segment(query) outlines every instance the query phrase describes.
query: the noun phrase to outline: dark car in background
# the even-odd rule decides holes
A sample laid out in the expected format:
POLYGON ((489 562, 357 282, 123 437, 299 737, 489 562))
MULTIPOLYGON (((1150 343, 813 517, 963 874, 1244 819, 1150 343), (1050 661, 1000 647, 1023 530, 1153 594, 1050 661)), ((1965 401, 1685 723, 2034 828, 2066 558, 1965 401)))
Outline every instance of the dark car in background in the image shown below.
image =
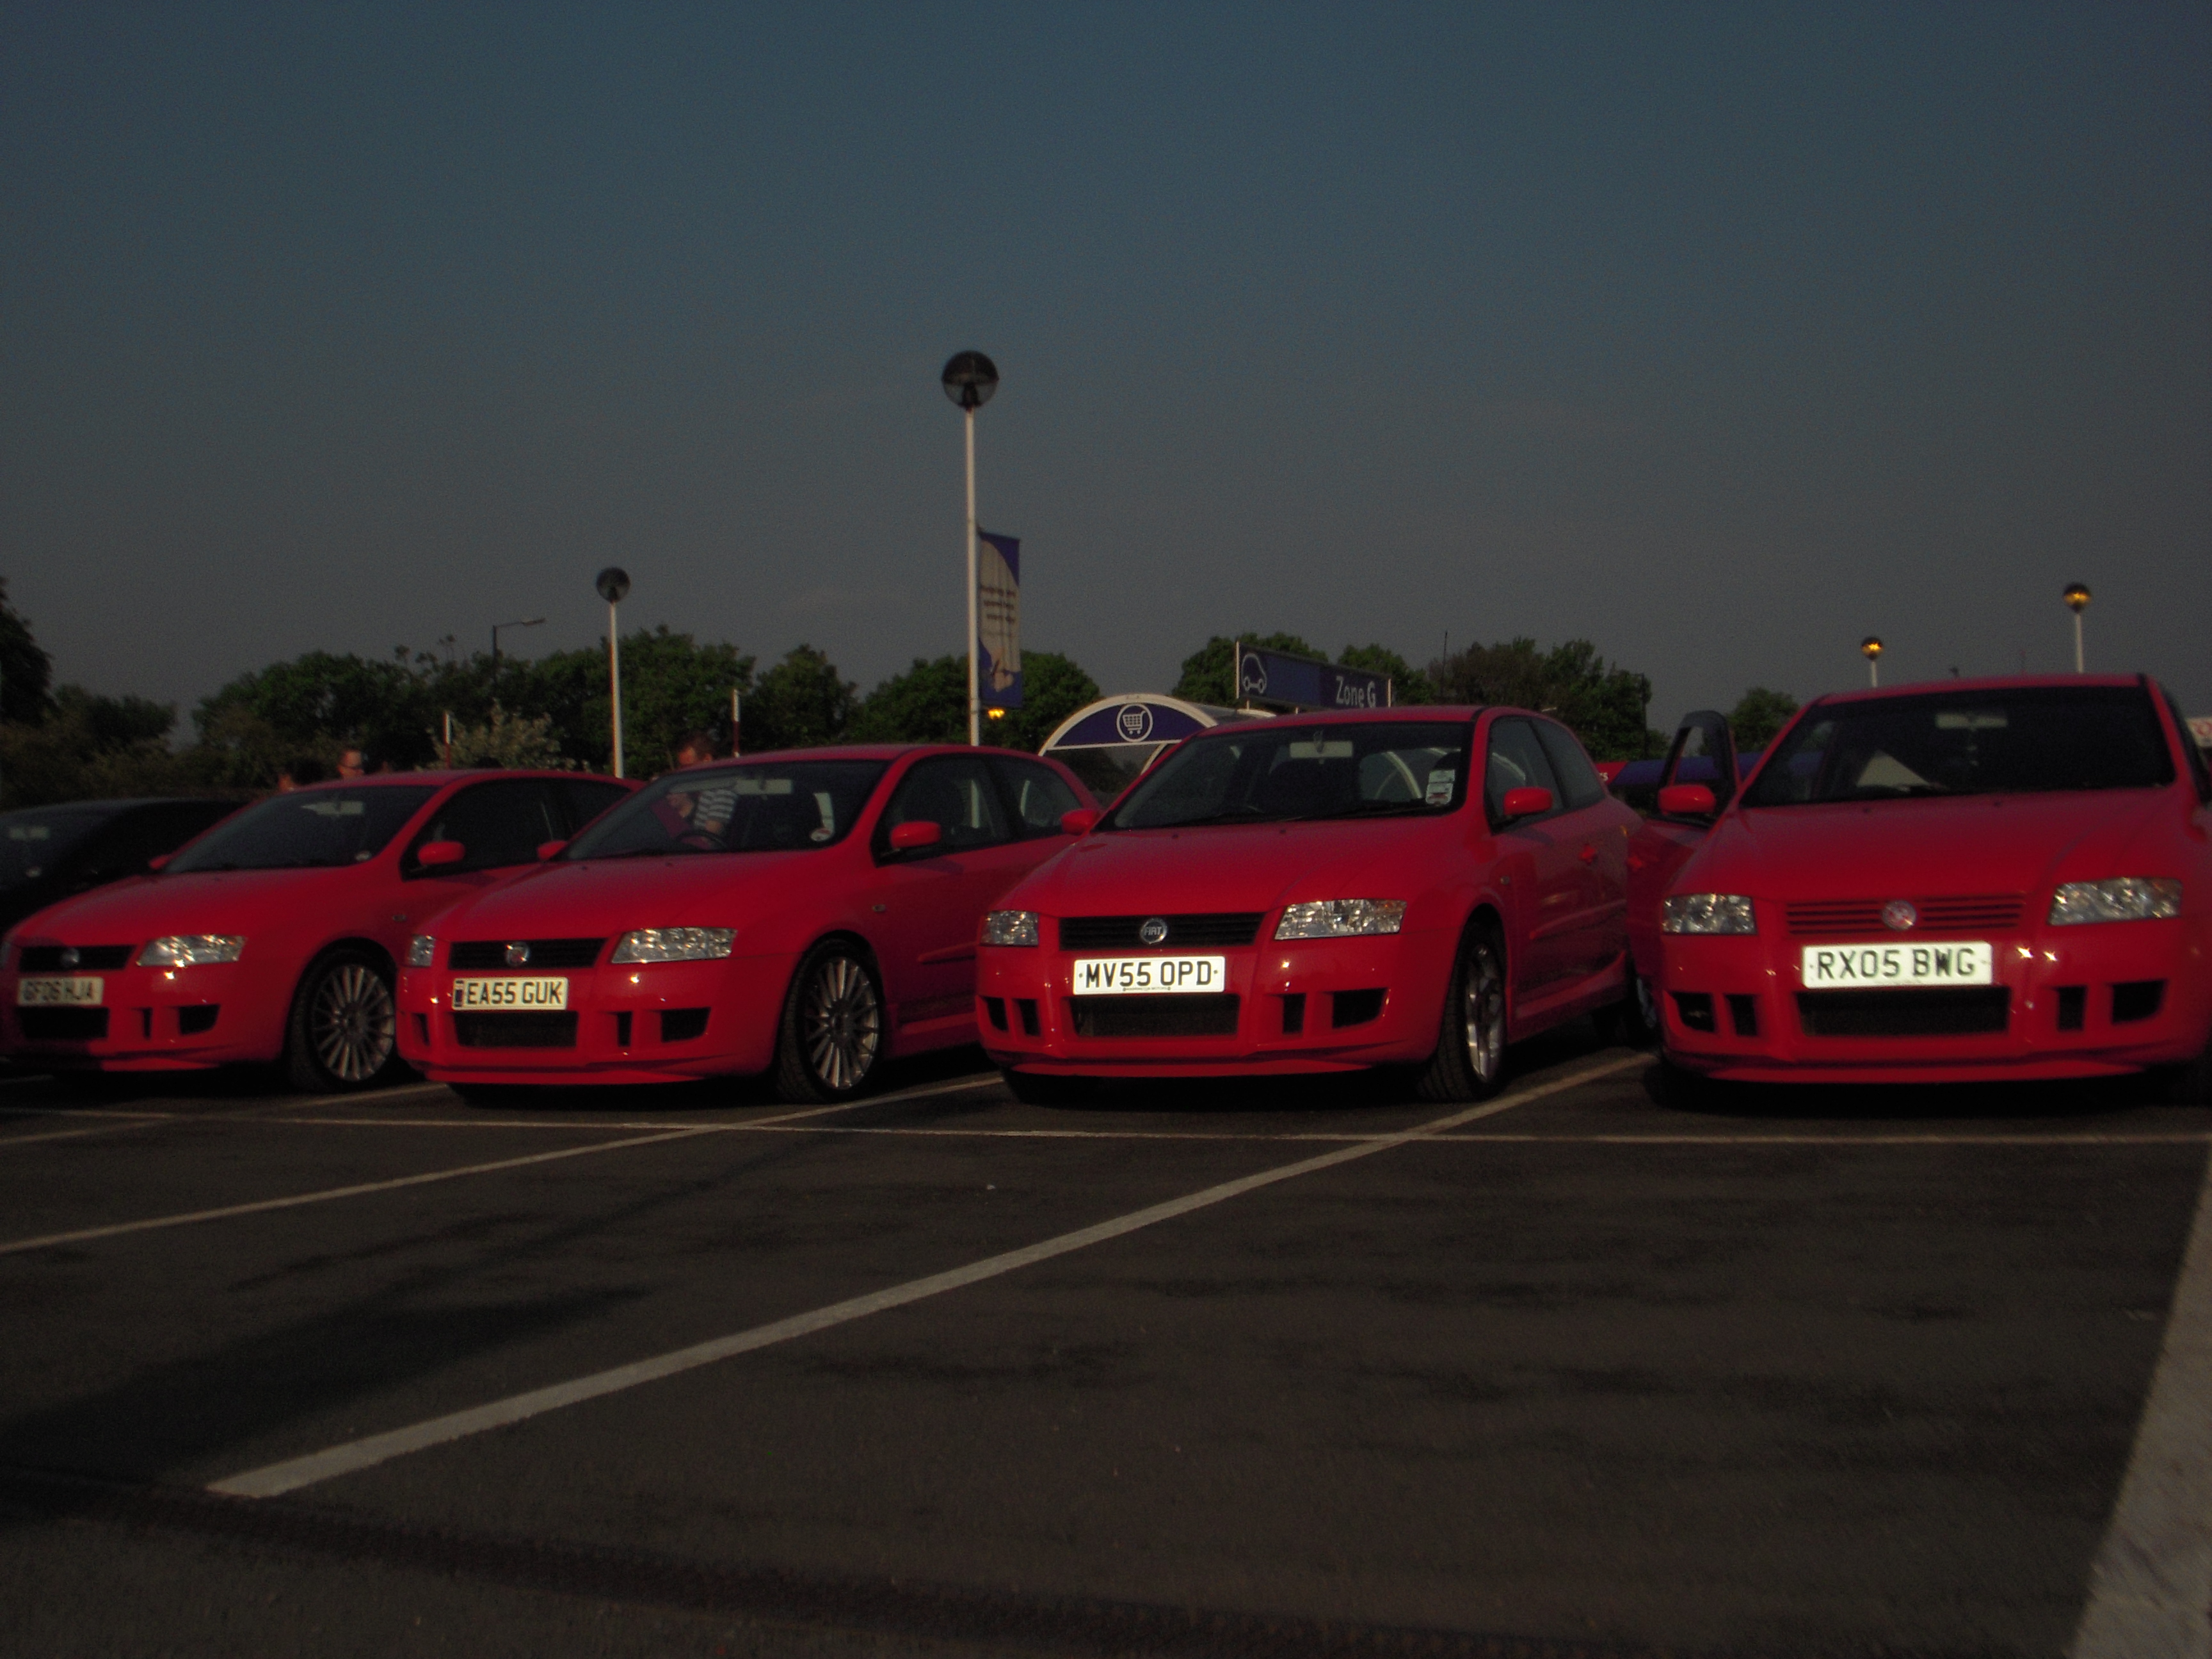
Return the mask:
POLYGON ((17 810, 0 815, 0 932, 48 905, 125 877, 144 873, 151 859, 169 854, 238 809, 240 799, 220 798, 158 798, 79 801, 17 810))

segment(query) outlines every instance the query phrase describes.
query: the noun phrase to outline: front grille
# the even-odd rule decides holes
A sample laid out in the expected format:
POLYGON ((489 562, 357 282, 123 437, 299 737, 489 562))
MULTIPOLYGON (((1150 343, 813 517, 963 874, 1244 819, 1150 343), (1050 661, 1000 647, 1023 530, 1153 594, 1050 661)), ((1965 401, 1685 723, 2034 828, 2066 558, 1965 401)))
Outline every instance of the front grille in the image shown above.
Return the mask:
POLYGON ((1142 915, 1064 917, 1059 922, 1060 944, 1062 950, 1164 950, 1249 945, 1255 939, 1262 913, 1201 913, 1174 915, 1154 913, 1168 925, 1165 937, 1154 944, 1140 939, 1139 930, 1151 916, 1142 915))
POLYGON ((1802 1023, 1808 1036, 1837 1037, 1936 1036, 2002 1033, 2008 1028, 2010 988, 1987 987, 1800 993, 1797 997, 1802 1023))
POLYGON ((15 1012, 22 1036, 27 1042, 94 1042, 104 1039, 107 1034, 109 1012, 106 1007, 82 1008, 20 1008, 15 1012))
POLYGON ((461 1046, 471 1048, 574 1048, 578 1018, 574 1012, 529 1011, 459 1012, 453 1015, 457 1042, 461 1046))
MULTIPOLYGON (((1911 899, 1918 915, 1914 932, 2010 931, 2018 926, 2023 902, 2018 894, 1911 899)), ((1784 907, 1790 933, 1800 936, 1887 935, 1891 933, 1881 919, 1884 899, 1804 902, 1784 907)))
POLYGON ((121 969, 128 964, 132 947, 128 945, 75 946, 76 963, 66 966, 62 960, 63 951, 69 947, 51 945, 23 947, 20 953, 19 971, 28 973, 48 973, 121 969))
POLYGON ((1237 1030, 1240 998, 1233 994, 1170 994, 1152 996, 1074 997, 1068 1000, 1075 1030, 1083 1037, 1115 1038, 1232 1036, 1237 1030))
POLYGON ((454 969, 507 969, 507 952, 509 943, 526 943, 530 950, 527 962, 515 966, 517 969, 578 969, 593 966, 604 941, 600 939, 543 939, 523 941, 497 940, 455 941, 449 948, 448 966, 454 969))

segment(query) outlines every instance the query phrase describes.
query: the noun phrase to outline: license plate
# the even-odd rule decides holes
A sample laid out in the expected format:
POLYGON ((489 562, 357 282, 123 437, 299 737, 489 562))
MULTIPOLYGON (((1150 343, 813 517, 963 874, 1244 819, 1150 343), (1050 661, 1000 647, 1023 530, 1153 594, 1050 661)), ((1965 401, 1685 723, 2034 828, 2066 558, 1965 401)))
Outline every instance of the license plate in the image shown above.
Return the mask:
POLYGON ((1073 994, 1096 995, 1217 993, 1225 992, 1225 957, 1221 956, 1160 956, 1077 959, 1073 964, 1073 994))
POLYGON ((568 981, 565 978, 501 977, 497 978, 458 978, 453 981, 451 1006, 454 1012, 484 1010, 565 1010, 568 1006, 568 981))
POLYGON ((1800 984, 1807 990, 1989 985, 1993 982, 1994 947, 1987 942, 1962 942, 1804 946, 1802 952, 1800 984))
POLYGON ((104 998, 104 980, 99 976, 40 976, 19 979, 17 1002, 21 1006, 92 1006, 102 1005, 104 998))

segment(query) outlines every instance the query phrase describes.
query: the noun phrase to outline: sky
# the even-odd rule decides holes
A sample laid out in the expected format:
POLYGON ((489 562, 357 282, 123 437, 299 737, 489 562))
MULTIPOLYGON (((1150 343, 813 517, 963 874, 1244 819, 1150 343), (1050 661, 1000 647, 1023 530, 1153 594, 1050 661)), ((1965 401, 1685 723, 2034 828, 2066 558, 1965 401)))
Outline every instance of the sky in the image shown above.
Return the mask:
POLYGON ((631 572, 623 628, 665 624, 771 658, 811 642, 865 689, 916 658, 963 649, 962 421, 936 382, 954 350, 988 351, 1005 379, 977 422, 981 520, 1023 540, 1024 647, 1070 653, 1109 690, 1163 690, 1210 634, 1285 629, 1328 649, 1378 641, 1419 662, 1473 641, 1583 639, 1654 682, 1653 724, 1764 684, 1802 697, 1864 682, 1859 639, 1882 636, 1884 682, 2072 666, 2064 584, 2087 581, 2089 665, 2155 673, 2196 713, 2212 704, 2212 9, 2201 5, 1509 5, 111 6, 72 0, 0 10, 0 574, 65 681, 191 704, 239 672, 308 650, 484 649, 492 623, 547 617, 501 644, 528 655, 602 639, 601 565, 631 572))

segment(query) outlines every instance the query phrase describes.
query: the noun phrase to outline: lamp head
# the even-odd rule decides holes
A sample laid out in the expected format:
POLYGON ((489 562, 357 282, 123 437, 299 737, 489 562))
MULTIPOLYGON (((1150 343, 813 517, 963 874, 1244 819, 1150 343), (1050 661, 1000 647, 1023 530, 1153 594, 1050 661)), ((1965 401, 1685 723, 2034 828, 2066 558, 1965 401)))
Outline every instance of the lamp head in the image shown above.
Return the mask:
POLYGON ((2091 591, 2087 585, 2077 581, 2070 584, 2063 590, 2063 599, 2068 607, 2078 615, 2085 610, 2091 601, 2091 591))
POLYGON ((595 578, 595 586, 601 598, 610 605, 617 604, 626 596, 630 588, 630 579, 626 571, 617 567, 609 567, 601 570, 595 578))
POLYGON ((957 353, 945 363, 940 380, 947 397, 963 410, 972 411, 990 400, 999 385, 1000 374, 992 361, 981 352, 969 350, 957 353))
POLYGON ((1884 649, 1883 641, 1877 636, 1869 635, 1862 641, 1860 648, 1862 654, 1870 661, 1876 660, 1884 649))

